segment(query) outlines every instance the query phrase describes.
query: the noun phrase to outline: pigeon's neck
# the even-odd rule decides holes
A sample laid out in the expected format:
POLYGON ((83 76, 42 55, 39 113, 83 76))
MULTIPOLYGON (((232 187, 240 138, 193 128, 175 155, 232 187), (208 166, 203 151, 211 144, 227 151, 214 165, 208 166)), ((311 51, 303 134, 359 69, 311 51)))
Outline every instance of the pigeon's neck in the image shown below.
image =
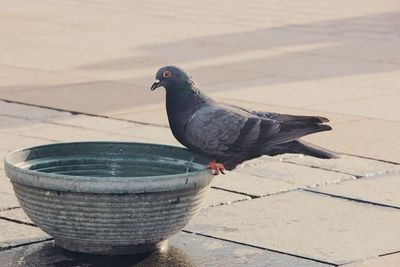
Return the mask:
POLYGON ((169 123, 171 129, 176 139, 182 143, 183 141, 181 137, 183 137, 186 123, 190 120, 190 118, 197 110, 199 108, 208 103, 213 102, 213 100, 208 97, 196 88, 191 88, 184 90, 167 90, 166 95, 166 106, 169 123))
POLYGON ((211 100, 204 94, 198 90, 194 89, 189 89, 187 90, 167 90, 166 95, 166 106, 169 119, 170 118, 177 118, 184 119, 184 117, 189 116, 200 106, 204 103, 211 100))

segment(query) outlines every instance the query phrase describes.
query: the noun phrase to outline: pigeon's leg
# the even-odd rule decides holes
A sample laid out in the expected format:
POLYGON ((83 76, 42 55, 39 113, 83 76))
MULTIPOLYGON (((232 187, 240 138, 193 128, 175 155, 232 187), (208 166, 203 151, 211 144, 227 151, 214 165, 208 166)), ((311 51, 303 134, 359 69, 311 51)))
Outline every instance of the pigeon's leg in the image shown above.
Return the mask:
POLYGON ((219 163, 218 163, 214 160, 212 161, 207 165, 206 164, 206 169, 211 169, 215 171, 215 172, 212 174, 217 175, 220 173, 225 174, 225 168, 223 164, 219 163))

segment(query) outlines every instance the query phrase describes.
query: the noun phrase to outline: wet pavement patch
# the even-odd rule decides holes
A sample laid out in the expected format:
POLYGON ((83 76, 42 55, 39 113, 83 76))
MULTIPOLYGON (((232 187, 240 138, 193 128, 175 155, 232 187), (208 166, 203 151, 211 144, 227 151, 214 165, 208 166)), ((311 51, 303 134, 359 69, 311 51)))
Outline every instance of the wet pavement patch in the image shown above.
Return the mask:
POLYGON ((148 267, 155 266, 182 266, 186 267, 199 266, 270 266, 316 266, 314 267, 331 266, 292 256, 260 249, 194 234, 181 232, 170 239, 170 244, 166 250, 147 254, 130 255, 120 256, 105 256, 81 254, 67 251, 55 246, 53 241, 48 241, 19 247, 0 252, 0 262, 2 267, 28 266, 61 267, 73 266, 90 267, 117 266, 115 267, 144 266, 148 267))

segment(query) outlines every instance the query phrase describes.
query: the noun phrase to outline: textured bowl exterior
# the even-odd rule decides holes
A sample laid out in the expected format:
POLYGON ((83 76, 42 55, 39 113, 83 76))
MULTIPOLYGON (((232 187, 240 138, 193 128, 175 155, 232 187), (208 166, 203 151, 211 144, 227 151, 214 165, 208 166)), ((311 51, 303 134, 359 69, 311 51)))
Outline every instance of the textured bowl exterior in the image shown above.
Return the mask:
MULTIPOLYGON (((34 186, 32 180, 23 185, 20 179, 13 179, 13 174, 18 173, 19 167, 12 166, 12 171, 7 172, 11 180, 16 196, 23 209, 32 221, 48 234, 54 237, 56 244, 69 250, 98 254, 126 254, 146 252, 161 248, 169 237, 182 229, 196 214, 199 210, 202 202, 210 186, 208 180, 204 178, 212 175, 207 172, 195 172, 190 174, 184 182, 188 183, 189 178, 196 185, 186 188, 178 186, 179 190, 171 190, 161 191, 156 188, 155 192, 141 192, 141 186, 136 194, 132 188, 128 189, 124 193, 117 190, 117 193, 91 192, 75 192, 71 190, 56 190, 34 186), (197 177, 200 183, 196 183, 197 177)), ((36 172, 31 179, 40 179, 40 173, 36 172)), ((126 187, 134 187, 131 181, 126 184, 126 187)), ((165 178, 166 183, 171 182, 165 178)), ((79 188, 75 183, 74 188, 79 188)))
POLYGON ((97 194, 62 192, 50 191, 18 184, 13 184, 16 195, 22 207, 31 220, 47 233, 55 238, 58 245, 68 244, 67 249, 90 253, 113 254, 140 252, 141 248, 153 244, 157 244, 181 230, 195 215, 200 209, 202 200, 208 190, 208 186, 196 189, 142 194, 97 194))

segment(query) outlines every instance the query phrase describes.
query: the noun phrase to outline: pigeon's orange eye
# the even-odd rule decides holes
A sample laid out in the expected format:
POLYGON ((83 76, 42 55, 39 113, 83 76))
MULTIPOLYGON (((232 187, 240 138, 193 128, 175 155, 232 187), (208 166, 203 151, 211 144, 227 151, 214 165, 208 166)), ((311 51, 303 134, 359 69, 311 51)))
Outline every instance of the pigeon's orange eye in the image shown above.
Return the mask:
POLYGON ((163 77, 166 78, 170 77, 172 75, 170 71, 167 70, 163 72, 163 77))

